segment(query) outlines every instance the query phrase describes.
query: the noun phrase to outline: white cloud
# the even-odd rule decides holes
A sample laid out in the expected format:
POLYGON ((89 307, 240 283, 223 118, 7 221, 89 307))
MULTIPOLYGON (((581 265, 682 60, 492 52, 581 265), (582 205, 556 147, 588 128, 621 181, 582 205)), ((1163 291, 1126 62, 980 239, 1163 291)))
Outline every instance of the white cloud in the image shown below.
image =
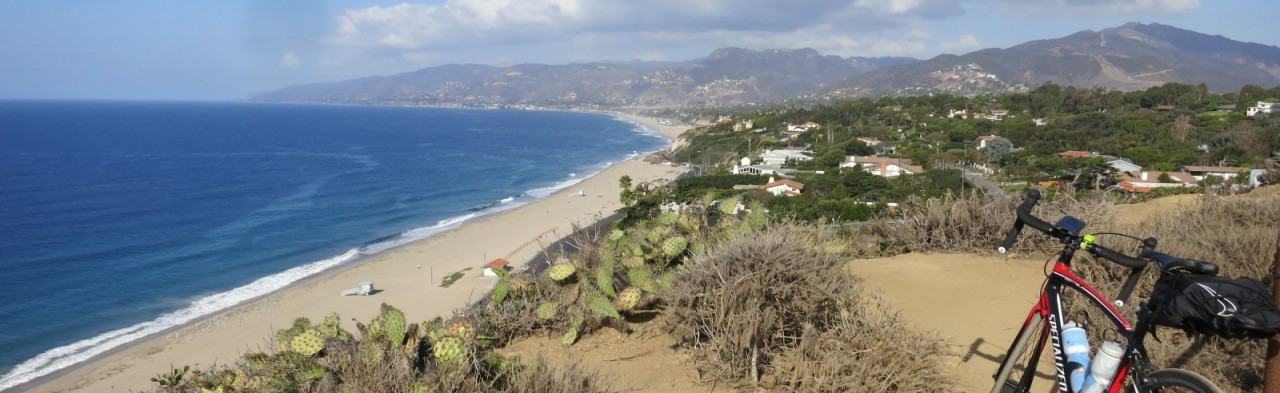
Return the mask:
POLYGON ((538 44, 560 42, 585 34, 603 35, 666 32, 694 37, 722 32, 746 34, 802 32, 820 26, 842 33, 873 31, 904 24, 913 19, 938 17, 940 12, 961 13, 957 0, 825 0, 798 2, 789 0, 654 0, 641 2, 597 0, 448 0, 442 4, 434 5, 404 3, 387 7, 378 6, 348 10, 338 18, 338 36, 333 42, 346 47, 385 48, 405 50, 441 50, 481 45, 538 44))
POLYGON ((976 50, 984 48, 984 44, 980 43, 976 36, 971 34, 965 34, 952 41, 944 41, 939 43, 939 47, 944 53, 955 54, 964 54, 976 50))
POLYGON ((284 67, 291 68, 297 67, 301 65, 301 62, 299 58, 294 52, 291 51, 286 53, 281 57, 280 61, 280 65, 284 67))
POLYGON ((1146 16, 1179 14, 1199 10, 1201 4, 1200 0, 996 0, 1005 4, 1008 9, 1022 14, 1051 15, 1071 15, 1076 16, 1097 15, 1120 16, 1146 16))

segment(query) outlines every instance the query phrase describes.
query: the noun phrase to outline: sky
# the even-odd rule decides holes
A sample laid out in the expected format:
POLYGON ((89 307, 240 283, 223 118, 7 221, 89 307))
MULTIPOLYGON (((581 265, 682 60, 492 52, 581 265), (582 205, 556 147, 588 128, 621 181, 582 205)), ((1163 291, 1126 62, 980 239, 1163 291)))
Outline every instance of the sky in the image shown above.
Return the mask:
POLYGON ((401 73, 444 64, 472 63, 502 66, 523 63, 564 64, 574 62, 645 60, 678 61, 702 58, 718 48, 732 46, 758 50, 808 47, 833 56, 902 56, 926 59, 942 54, 962 54, 985 48, 1005 48, 1031 40, 1059 38, 1083 30, 1101 30, 1131 22, 1164 24, 1241 41, 1280 46, 1275 24, 1280 18, 1280 3, 1273 0, 528 0, 433 0, 410 2, 363 0, 230 0, 208 1, 141 0, 12 0, 0 2, 0 99, 236 100, 287 86, 401 73))

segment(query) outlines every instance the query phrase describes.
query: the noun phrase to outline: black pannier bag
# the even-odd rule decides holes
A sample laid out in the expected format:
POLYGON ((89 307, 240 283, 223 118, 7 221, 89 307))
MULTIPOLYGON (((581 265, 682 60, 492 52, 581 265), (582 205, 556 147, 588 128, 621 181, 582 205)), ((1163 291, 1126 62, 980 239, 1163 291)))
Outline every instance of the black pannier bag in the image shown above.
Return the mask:
POLYGON ((1269 338, 1280 332, 1280 310, 1277 310, 1270 292, 1264 284, 1257 280, 1246 278, 1229 278, 1175 272, 1165 274, 1157 280, 1154 294, 1148 306, 1153 313, 1155 325, 1179 328, 1192 335, 1206 335, 1233 338, 1269 338))

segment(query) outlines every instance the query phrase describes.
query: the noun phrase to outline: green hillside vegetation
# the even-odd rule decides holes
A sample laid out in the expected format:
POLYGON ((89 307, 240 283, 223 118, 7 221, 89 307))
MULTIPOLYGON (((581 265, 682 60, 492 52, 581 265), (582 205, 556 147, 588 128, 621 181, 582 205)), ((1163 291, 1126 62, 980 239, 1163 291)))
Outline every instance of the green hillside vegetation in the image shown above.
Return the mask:
MULTIPOLYGON (((805 108, 776 108, 731 112, 732 121, 693 130, 682 138, 689 143, 672 155, 675 160, 722 170, 741 158, 754 156, 766 149, 796 147, 812 149, 815 160, 795 167, 801 170, 825 170, 829 174, 845 155, 866 155, 876 151, 909 159, 929 170, 961 162, 983 163, 999 170, 999 178, 1011 181, 1072 180, 1088 178, 1089 171, 1096 171, 1101 163, 1061 159, 1055 154, 1068 149, 1127 158, 1149 171, 1174 171, 1186 165, 1264 167, 1280 148, 1280 117, 1263 114, 1245 117, 1246 108, 1280 96, 1280 87, 1269 89, 1248 85, 1233 94, 1210 94, 1203 85, 1170 84, 1134 92, 1069 87, 1047 84, 1025 94, 966 97, 943 95, 865 99, 805 108), (979 135, 995 135, 1009 141, 1013 148, 995 152, 977 150, 979 135), (787 125, 815 122, 821 127, 793 136, 786 135, 787 125), (976 113, 987 114, 1006 110, 1008 114, 1000 121, 973 117, 976 113), (882 145, 872 148, 856 140, 858 136, 878 139, 882 145), (735 126, 749 121, 753 127, 735 131, 735 126), (946 116, 954 111, 965 111, 965 115, 946 116)), ((1078 188, 1104 188, 1108 183, 1080 182, 1078 188)), ((685 117, 712 118, 709 114, 684 113, 685 117)))

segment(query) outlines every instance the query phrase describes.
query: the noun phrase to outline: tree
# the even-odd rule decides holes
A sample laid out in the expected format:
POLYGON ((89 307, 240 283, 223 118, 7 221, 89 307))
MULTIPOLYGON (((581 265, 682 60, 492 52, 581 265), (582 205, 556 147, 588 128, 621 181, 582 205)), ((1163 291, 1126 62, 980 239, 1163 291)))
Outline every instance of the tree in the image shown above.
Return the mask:
POLYGON ((632 180, 629 175, 622 175, 619 180, 619 184, 621 189, 620 196, 620 202, 625 206, 629 206, 635 202, 640 196, 637 192, 632 189, 632 180))
POLYGON ((1004 138, 998 138, 988 142, 984 150, 987 157, 988 162, 992 163, 999 162, 1003 156, 1013 149, 1013 144, 1008 140, 1004 138))

